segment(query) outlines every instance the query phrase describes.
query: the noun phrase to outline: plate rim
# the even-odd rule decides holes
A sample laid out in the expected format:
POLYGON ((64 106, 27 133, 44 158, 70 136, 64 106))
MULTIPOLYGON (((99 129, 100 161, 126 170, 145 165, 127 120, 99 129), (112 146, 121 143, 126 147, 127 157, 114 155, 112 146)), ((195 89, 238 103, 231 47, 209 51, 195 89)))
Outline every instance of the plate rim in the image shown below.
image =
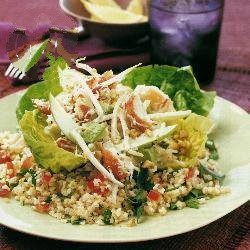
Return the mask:
MULTIPOLYGON (((249 197, 246 196, 239 200, 229 209, 225 212, 221 212, 215 216, 211 219, 207 219, 201 223, 197 223, 195 227, 194 225, 191 230, 187 229, 181 230, 177 232, 173 232, 167 235, 163 233, 161 234, 151 236, 147 234, 144 236, 139 236, 138 238, 128 239, 100 239, 96 238, 86 239, 82 239, 70 238, 66 239, 62 236, 56 236, 48 235, 45 233, 36 232, 32 232, 32 230, 27 229, 23 229, 18 226, 16 227, 7 222, 6 221, 2 222, 2 215, 0 215, 0 224, 9 228, 13 230, 33 236, 43 237, 42 238, 58 240, 68 242, 92 243, 121 243, 138 242, 142 242, 166 238, 182 234, 193 231, 212 223, 225 216, 232 212, 249 201, 249 197)), ((242 108, 236 104, 220 96, 216 96, 216 99, 219 101, 225 102, 232 106, 239 112, 243 115, 250 115, 242 108)), ((4 101, 9 98, 13 96, 21 97, 21 95, 28 89, 24 89, 0 98, 0 102, 4 101)))

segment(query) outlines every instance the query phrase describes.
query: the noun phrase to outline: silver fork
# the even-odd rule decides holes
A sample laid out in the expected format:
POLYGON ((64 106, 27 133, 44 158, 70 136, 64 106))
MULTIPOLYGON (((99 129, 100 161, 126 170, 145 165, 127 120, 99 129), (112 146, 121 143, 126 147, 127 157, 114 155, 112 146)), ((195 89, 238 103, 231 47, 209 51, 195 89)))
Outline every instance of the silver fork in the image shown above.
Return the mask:
POLYGON ((31 44, 29 48, 20 59, 18 55, 16 55, 18 59, 14 62, 11 63, 5 72, 5 76, 7 77, 7 76, 11 78, 16 78, 20 80, 25 76, 27 71, 31 68, 39 61, 41 57, 44 53, 47 43, 47 40, 42 42, 38 43, 31 46, 31 44))
POLYGON ((18 67, 15 66, 15 63, 11 63, 5 72, 5 74, 3 74, 7 77, 8 76, 12 78, 12 77, 14 78, 18 78, 19 80, 23 79, 24 75, 25 77, 25 72, 21 71, 18 67))

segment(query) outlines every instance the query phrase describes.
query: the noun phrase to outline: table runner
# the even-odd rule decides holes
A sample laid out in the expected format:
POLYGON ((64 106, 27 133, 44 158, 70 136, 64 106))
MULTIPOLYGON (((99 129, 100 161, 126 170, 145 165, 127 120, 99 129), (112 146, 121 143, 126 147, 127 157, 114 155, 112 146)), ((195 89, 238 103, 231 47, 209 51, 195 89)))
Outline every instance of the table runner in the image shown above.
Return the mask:
MULTIPOLYGON (((228 215, 200 229, 187 233, 169 238, 140 243, 120 244, 84 244, 72 243, 49 240, 31 236, 8 229, 0 225, 0 249, 103 249, 187 249, 250 249, 250 201, 228 215)), ((250 31, 249 27, 250 19, 249 13, 250 9, 250 4, 249 0, 236 1, 232 0, 226 0, 225 13, 221 38, 216 77, 213 83, 205 87, 207 89, 215 89, 219 95, 238 104, 250 113, 250 49, 249 45, 250 31)), ((58 12, 55 16, 59 17, 50 19, 43 13, 37 13, 39 19, 43 19, 51 25, 63 27, 61 20, 66 18, 62 12, 57 7, 56 1, 48 1, 36 0, 36 4, 43 3, 40 7, 48 10, 49 6, 58 12)), ((25 86, 13 83, 2 76, 5 70, 7 65, 0 65, 0 97, 7 95, 25 87, 25 86)), ((14 9, 7 15, 3 7, 8 5, 10 1, 6 0, 1 0, 0 21, 13 22, 14 18, 18 13, 18 7, 14 9)), ((19 17, 15 18, 16 24, 23 26, 28 25, 24 28, 30 28, 34 22, 29 22, 29 25, 25 24, 24 18, 19 17)), ((66 21, 66 27, 74 26, 74 21, 69 18, 66 21)), ((102 66, 105 61, 105 57, 96 61, 97 65, 102 66)), ((20 1, 11 0, 17 4, 28 2, 34 2, 26 0, 20 1)), ((113 64, 117 64, 117 58, 113 58, 113 64)), ((35 4, 31 4, 33 12, 35 8, 35 4)))

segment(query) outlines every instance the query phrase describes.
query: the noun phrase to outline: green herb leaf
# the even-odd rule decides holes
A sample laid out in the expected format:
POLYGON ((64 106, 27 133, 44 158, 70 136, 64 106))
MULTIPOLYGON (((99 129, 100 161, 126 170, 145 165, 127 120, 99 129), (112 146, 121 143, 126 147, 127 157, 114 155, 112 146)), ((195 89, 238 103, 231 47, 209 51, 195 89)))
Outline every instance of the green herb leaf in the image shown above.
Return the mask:
POLYGON ((10 188, 11 192, 15 186, 16 187, 19 183, 20 182, 10 183, 7 181, 6 180, 6 185, 10 188))
POLYGON ((23 168, 21 168, 19 172, 18 171, 17 175, 22 177, 26 175, 25 174, 29 171, 29 169, 23 168))
POLYGON ((197 198, 192 198, 185 201, 185 202, 188 207, 198 209, 199 207, 199 202, 197 198))
POLYGON ((202 194, 202 190, 198 189, 194 189, 196 188, 192 189, 188 195, 183 198, 183 199, 188 207, 198 209, 199 207, 199 203, 198 199, 205 197, 203 193, 202 194))
POLYGON ((176 204, 171 202, 170 205, 169 209, 172 210, 178 210, 178 208, 176 204))
POLYGON ((52 200, 52 198, 53 197, 49 196, 44 200, 46 203, 50 203, 52 200))
POLYGON ((59 79, 58 68, 59 68, 63 69, 67 67, 67 64, 65 60, 61 57, 60 57, 56 59, 52 56, 49 56, 50 64, 50 65, 45 71, 43 75, 43 81, 37 83, 30 86, 25 93, 21 98, 18 103, 16 110, 16 114, 18 122, 21 118, 22 118, 26 110, 27 111, 31 111, 35 109, 34 105, 33 107, 32 99, 41 99, 48 100, 50 92, 54 97, 62 91, 62 87, 60 85, 59 79))
POLYGON ((129 200, 130 203, 134 212, 134 216, 135 215, 137 219, 137 223, 139 223, 139 221, 142 215, 143 211, 143 209, 147 201, 147 192, 143 190, 138 190, 135 197, 131 197, 129 200))
POLYGON ((210 156, 209 154, 209 159, 218 160, 219 158, 218 150, 217 149, 213 140, 209 139, 208 139, 205 145, 208 150, 209 148, 210 156))
POLYGON ((213 179, 216 179, 220 181, 218 182, 222 182, 224 180, 225 176, 224 174, 214 172, 213 170, 209 169, 209 167, 204 163, 201 164, 201 162, 199 166, 200 175, 202 175, 206 174, 211 175, 213 179))
POLYGON ((105 209, 103 212, 103 218, 104 216, 103 220, 104 224, 109 225, 113 224, 111 223, 110 220, 112 216, 112 213, 110 209, 105 209))
POLYGON ((154 185, 150 180, 149 175, 148 169, 142 168, 141 168, 137 175, 137 185, 139 189, 142 189, 148 191, 152 189, 154 185))
POLYGON ((83 220, 83 219, 80 218, 75 220, 70 220, 70 218, 67 222, 67 223, 71 223, 73 225, 80 225, 83 220))
POLYGON ((204 193, 203 195, 202 190, 193 188, 190 192, 192 195, 194 197, 200 199, 198 198, 203 198, 204 197, 204 193))
POLYGON ((28 171, 32 178, 31 181, 34 186, 36 186, 36 178, 37 174, 36 174, 35 170, 31 169, 28 170, 30 171, 28 171))

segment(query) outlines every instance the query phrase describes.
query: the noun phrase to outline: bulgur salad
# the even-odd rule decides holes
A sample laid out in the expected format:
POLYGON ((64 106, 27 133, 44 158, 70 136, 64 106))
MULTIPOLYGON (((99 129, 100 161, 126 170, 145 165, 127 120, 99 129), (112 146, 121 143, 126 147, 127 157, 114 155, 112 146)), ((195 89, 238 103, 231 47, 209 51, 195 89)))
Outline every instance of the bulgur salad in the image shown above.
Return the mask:
POLYGON ((23 205, 30 205, 35 211, 48 214, 62 221, 74 224, 88 224, 109 225, 124 222, 129 226, 142 222, 147 216, 157 214, 166 215, 169 210, 177 210, 187 207, 196 209, 213 197, 229 192, 229 188, 221 186, 225 176, 220 172, 217 160, 219 156, 214 141, 208 137, 214 126, 213 121, 207 117, 213 105, 215 93, 201 91, 190 67, 177 68, 164 65, 143 66, 137 65, 115 75, 111 70, 100 74, 93 68, 85 64, 82 59, 76 60, 76 69, 69 68, 62 57, 56 59, 50 56, 50 65, 44 72, 43 81, 30 86, 20 100, 16 110, 19 127, 16 133, 0 132, 0 197, 7 198, 13 197, 23 205))

